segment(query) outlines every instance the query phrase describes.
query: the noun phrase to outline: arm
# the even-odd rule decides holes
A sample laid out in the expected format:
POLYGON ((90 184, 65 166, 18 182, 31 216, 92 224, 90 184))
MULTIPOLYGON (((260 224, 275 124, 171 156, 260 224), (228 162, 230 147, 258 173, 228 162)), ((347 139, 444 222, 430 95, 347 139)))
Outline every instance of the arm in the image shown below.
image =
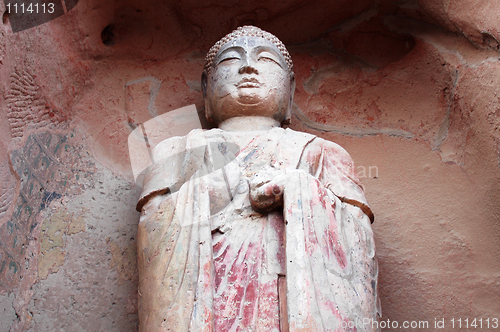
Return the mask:
POLYGON ((373 214, 365 199, 363 188, 356 175, 354 164, 351 157, 343 148, 336 144, 319 138, 317 138, 306 146, 296 169, 282 169, 268 168, 256 174, 250 181, 250 200, 255 210, 261 212, 268 212, 283 205, 283 194, 288 183, 297 181, 298 172, 302 172, 308 176, 319 181, 323 187, 342 201, 353 207, 359 208, 373 223, 374 218, 373 214))

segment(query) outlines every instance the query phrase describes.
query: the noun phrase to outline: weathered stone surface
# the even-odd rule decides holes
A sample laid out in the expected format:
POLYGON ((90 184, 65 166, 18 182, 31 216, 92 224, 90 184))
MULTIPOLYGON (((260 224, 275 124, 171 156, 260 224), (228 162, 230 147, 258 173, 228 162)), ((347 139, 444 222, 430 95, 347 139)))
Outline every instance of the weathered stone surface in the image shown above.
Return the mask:
MULTIPOLYGON (((58 199, 64 194, 75 194, 81 189, 86 180, 93 171, 93 165, 88 162, 82 162, 82 152, 81 147, 75 147, 67 143, 68 137, 64 135, 43 132, 33 134, 27 137, 22 148, 13 151, 10 156, 12 167, 20 179, 19 195, 16 200, 16 205, 10 219, 0 227, 2 250, 1 273, 3 277, 1 285, 2 289, 9 291, 19 286, 25 276, 23 272, 29 243, 36 243, 40 230, 40 214, 54 199, 58 199)), ((54 230, 46 229, 46 235, 43 249, 48 252, 54 247, 60 247, 61 238, 57 234, 57 222, 54 230)), ((55 250, 52 254, 53 259, 60 256, 55 250)))
MULTIPOLYGON (((134 185, 120 177, 116 176, 98 164, 97 169, 93 175, 92 181, 80 195, 72 195, 70 199, 64 197, 52 203, 47 213, 52 215, 45 220, 50 221, 47 228, 60 229, 63 257, 57 270, 52 270, 44 280, 40 280, 33 287, 33 295, 28 309, 32 316, 32 324, 28 331, 51 330, 63 329, 70 331, 133 331, 137 329, 137 287, 136 242, 135 238, 138 214, 133 205, 127 205, 137 196, 137 190, 134 185)), ((43 254, 43 239, 41 252, 43 254)))
POLYGON ((500 47, 499 41, 500 39, 500 28, 497 20, 500 9, 500 4, 495 1, 463 0, 461 1, 446 1, 440 0, 436 1, 428 0, 419 0, 418 3, 426 13, 430 15, 442 26, 451 31, 456 31, 462 34, 466 38, 479 47, 488 48, 498 51, 500 47))
POLYGON ((5 97, 9 111, 8 114, 12 137, 22 137, 27 126, 31 125, 35 128, 45 127, 51 123, 61 121, 58 116, 48 108, 46 101, 39 91, 39 87, 36 85, 34 72, 29 67, 26 71, 15 68, 11 75, 8 90, 5 97))
POLYGON ((15 311, 13 307, 14 293, 8 293, 10 294, 0 295, 0 309, 2 320, 1 319, 2 324, 0 326, 0 332, 9 332, 10 329, 14 321, 17 319, 15 311))
POLYGON ((0 177, 1 181, 0 188, 0 228, 9 219, 14 209, 15 200, 17 187, 19 182, 11 168, 11 167, 7 153, 7 149, 6 149, 4 144, 0 144, 0 177))
MULTIPOLYGON (((39 132, 30 135, 23 142, 24 146, 11 153, 13 168, 20 176, 20 193, 17 204, 11 217, 0 230, 2 234, 0 244, 2 251, 1 271, 2 275, 0 284, 4 291, 12 292, 15 299, 13 304, 17 317, 9 326, 13 326, 15 330, 23 330, 34 322, 36 331, 45 325, 49 331, 60 327, 61 317, 51 320, 45 308, 33 304, 44 284, 52 280, 57 285, 71 287, 57 280, 53 275, 68 274, 68 264, 74 264, 83 254, 91 255, 98 266, 102 255, 111 254, 105 238, 112 238, 117 247, 113 252, 122 258, 120 247, 135 248, 135 222, 124 230, 126 219, 116 217, 117 213, 112 207, 114 201, 126 200, 124 194, 131 192, 130 199, 134 200, 135 187, 125 180, 121 180, 109 173, 98 172, 94 161, 82 143, 82 138, 73 134, 64 135, 50 132, 39 132), (90 237, 95 241, 102 241, 101 254, 87 253, 73 243, 79 238, 78 245, 90 237), (90 235, 97 227, 101 232, 100 220, 119 221, 115 229, 107 228, 105 234, 90 235), (102 213, 99 218, 89 216, 89 210, 99 211, 104 206, 98 203, 106 203, 108 215, 102 213), (112 181, 111 190, 104 189, 103 182, 97 179, 107 177, 112 181), (82 193, 87 193, 87 197, 78 199, 82 193), (95 207, 88 203, 94 201, 95 207), (128 238, 125 242, 120 237, 128 238)), ((129 283, 115 291, 117 297, 123 297, 123 310, 130 317, 129 324, 118 319, 117 330, 131 329, 122 324, 134 326, 135 290, 134 284, 135 250, 126 249, 128 260, 134 262, 123 279, 129 283)), ((103 262, 100 276, 106 280, 119 277, 109 276, 107 272, 120 276, 121 270, 108 270, 114 266, 103 262)), ((85 265, 81 265, 85 272, 78 270, 72 273, 79 275, 87 274, 85 265)), ((77 281, 72 287, 80 289, 81 284, 77 281)), ((99 287, 94 285, 95 292, 100 292, 99 287)), ((106 291, 112 290, 114 286, 107 286, 106 291)), ((126 207, 126 204, 118 204, 118 207, 126 207)), ((70 293, 78 293, 70 288, 70 293)))
POLYGON ((85 231, 85 222, 82 216, 74 218, 73 216, 68 214, 65 208, 61 208, 51 217, 44 220, 41 227, 41 240, 40 255, 38 259, 38 277, 41 279, 47 279, 48 274, 57 272, 60 266, 64 263, 65 255, 64 249, 66 245, 65 238, 69 235, 75 234, 82 231, 85 231))

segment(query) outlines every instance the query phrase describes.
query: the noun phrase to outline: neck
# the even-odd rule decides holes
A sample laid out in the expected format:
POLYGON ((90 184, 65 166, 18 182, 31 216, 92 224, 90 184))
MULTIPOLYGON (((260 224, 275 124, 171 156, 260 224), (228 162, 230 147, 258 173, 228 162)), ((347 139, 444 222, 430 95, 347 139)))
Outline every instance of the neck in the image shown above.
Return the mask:
POLYGON ((220 123, 219 128, 226 131, 264 131, 272 129, 274 127, 279 127, 280 123, 274 119, 269 117, 259 116, 243 116, 239 117, 235 117, 227 119, 220 123))

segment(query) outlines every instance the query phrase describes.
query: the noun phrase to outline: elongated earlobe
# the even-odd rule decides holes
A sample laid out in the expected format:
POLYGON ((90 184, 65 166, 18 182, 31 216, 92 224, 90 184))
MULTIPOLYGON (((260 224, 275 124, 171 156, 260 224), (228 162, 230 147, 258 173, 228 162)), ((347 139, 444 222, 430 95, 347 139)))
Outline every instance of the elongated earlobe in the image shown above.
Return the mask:
POLYGON ((211 107, 207 97, 208 79, 208 75, 206 71, 203 71, 201 79, 201 87, 203 95, 205 107, 205 115, 206 119, 210 122, 213 122, 212 113, 211 107))
POLYGON ((291 123, 292 114, 293 100, 294 93, 295 89, 295 79, 293 71, 290 75, 290 98, 287 109, 285 114, 285 118, 283 122, 283 124, 287 124, 287 125, 291 123))

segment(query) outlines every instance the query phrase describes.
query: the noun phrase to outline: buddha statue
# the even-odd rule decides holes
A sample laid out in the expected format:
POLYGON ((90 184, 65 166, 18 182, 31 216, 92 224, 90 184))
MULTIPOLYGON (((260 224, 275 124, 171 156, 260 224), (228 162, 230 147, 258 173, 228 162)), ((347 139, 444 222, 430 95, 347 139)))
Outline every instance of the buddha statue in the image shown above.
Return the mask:
POLYGON ((256 27, 244 26, 227 35, 213 46, 207 55, 202 80, 206 116, 219 127, 211 130, 196 129, 183 137, 175 137, 162 141, 153 150, 154 163, 145 177, 143 190, 137 206, 141 213, 138 234, 139 301, 140 332, 170 331, 371 331, 379 313, 377 290, 377 266, 371 222, 373 217, 349 154, 338 145, 310 134, 280 127, 290 121, 295 80, 292 61, 286 48, 275 36, 256 27))

